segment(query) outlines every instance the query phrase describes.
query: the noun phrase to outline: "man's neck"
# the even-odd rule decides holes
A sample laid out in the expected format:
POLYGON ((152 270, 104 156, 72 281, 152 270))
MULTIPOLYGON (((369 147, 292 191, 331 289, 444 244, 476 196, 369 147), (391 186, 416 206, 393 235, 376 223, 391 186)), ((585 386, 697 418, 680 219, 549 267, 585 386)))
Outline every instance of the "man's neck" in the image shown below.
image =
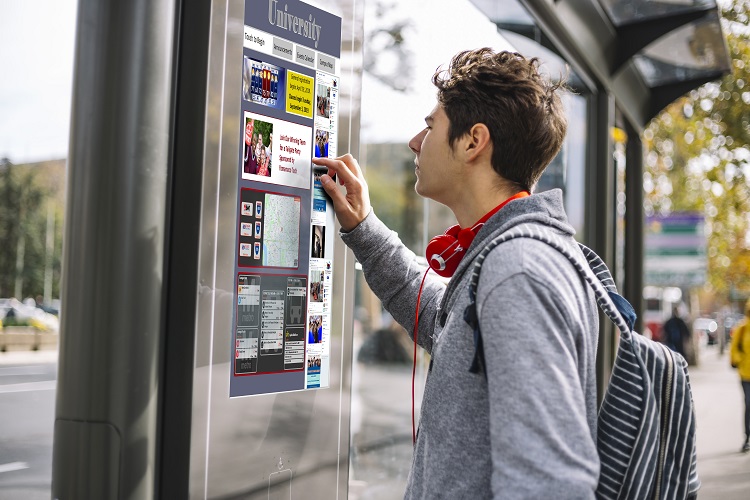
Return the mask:
POLYGON ((479 220, 502 203, 518 193, 518 189, 512 189, 508 187, 501 187, 503 188, 484 189, 466 196, 463 202, 456 203, 454 207, 450 207, 454 214, 459 225, 463 228, 473 227, 479 220))

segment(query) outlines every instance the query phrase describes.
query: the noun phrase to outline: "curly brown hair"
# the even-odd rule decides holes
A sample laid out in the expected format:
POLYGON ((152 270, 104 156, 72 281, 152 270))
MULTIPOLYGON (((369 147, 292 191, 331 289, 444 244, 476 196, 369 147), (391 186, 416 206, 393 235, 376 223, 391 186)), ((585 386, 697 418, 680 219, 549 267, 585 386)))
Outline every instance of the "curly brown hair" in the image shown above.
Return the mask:
POLYGON ((504 51, 497 53, 488 47, 475 50, 461 52, 454 56, 447 70, 439 68, 431 79, 438 90, 438 101, 450 120, 449 145, 453 146, 456 140, 468 133, 475 124, 482 123, 488 127, 493 145, 491 163, 494 170, 504 179, 514 183, 521 189, 531 191, 547 166, 560 151, 567 129, 567 124, 558 90, 564 84, 547 82, 538 72, 539 62, 536 58, 528 59, 517 53, 504 51))

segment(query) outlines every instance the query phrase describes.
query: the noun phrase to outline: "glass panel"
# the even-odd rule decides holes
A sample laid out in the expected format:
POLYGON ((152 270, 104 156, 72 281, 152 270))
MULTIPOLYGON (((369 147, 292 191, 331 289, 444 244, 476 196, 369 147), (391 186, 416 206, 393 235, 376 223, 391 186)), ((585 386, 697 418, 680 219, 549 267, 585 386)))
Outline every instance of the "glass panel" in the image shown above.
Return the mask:
MULTIPOLYGON (((420 4, 379 2, 367 2, 365 16, 365 43, 362 101, 362 154, 360 161, 369 184, 372 204, 376 213, 419 256, 423 255, 428 240, 456 222, 448 207, 419 197, 414 191, 414 156, 406 143, 425 126, 423 119, 435 105, 435 89, 430 80, 436 67, 447 64, 456 52, 470 48, 489 46, 497 50, 516 50, 528 56, 539 56, 543 62, 543 70, 553 76, 566 74, 565 62, 528 39, 497 30, 493 16, 504 14, 506 20, 530 23, 530 19, 517 2, 499 2, 438 0, 427 13, 420 4), (448 30, 463 33, 459 40, 444 35, 448 30), (450 12, 462 12, 460 17, 451 16, 450 12), (503 9, 514 4, 519 10, 503 9), (488 20, 488 8, 494 12, 488 20)), ((354 498, 402 498, 412 456, 411 413, 411 369, 413 345, 403 329, 393 321, 367 286, 362 273, 357 272, 352 393, 350 496, 354 498)), ((571 93, 564 98, 569 120, 568 138, 559 159, 559 173, 544 180, 553 180, 546 188, 563 187, 571 221, 579 234, 583 234, 584 206, 584 173, 587 143, 586 128, 586 98, 571 93)), ((418 349, 415 388, 416 417, 417 421, 429 359, 418 349)))
MULTIPOLYGON (((440 0, 431 4, 429 10, 419 3, 367 2, 365 16, 365 43, 362 101, 362 154, 360 160, 368 180, 373 207, 378 216, 397 232, 406 245, 421 257, 429 239, 455 223, 452 213, 444 206, 420 198, 414 191, 414 155, 407 146, 409 139, 424 127, 424 119, 436 104, 431 77, 438 66, 447 64, 455 53, 470 48, 489 46, 499 51, 513 48, 498 32, 497 28, 469 0, 440 0), (462 33, 460 38, 445 36, 449 32, 462 33), (451 17, 451 12, 461 12, 461 16, 451 17)), ((367 286, 361 273, 357 273, 352 396, 350 498, 402 498, 412 456, 411 399, 411 377, 413 345, 403 329, 393 321, 367 286)), ((415 386, 416 419, 418 420, 428 361, 419 348, 415 386)))
POLYGON ((2 249, 0 253, 0 498, 7 500, 49 499, 51 490, 53 433, 57 390, 61 258, 65 203, 66 177, 77 3, 71 0, 38 2, 3 2, 0 40, 5 48, 0 56, 4 75, 14 75, 0 81, 0 234, 2 249), (49 33, 54 33, 54 58, 49 56, 49 33), (29 61, 46 61, 35 65, 29 61))
POLYGON ((576 238, 580 241, 584 234, 585 212, 585 202, 584 193, 585 185, 586 151, 588 144, 588 137, 586 130, 587 98, 577 94, 570 93, 562 95, 568 120, 568 129, 565 141, 560 152, 549 165, 540 179, 534 192, 540 192, 550 189, 557 188, 563 191, 565 209, 568 216, 569 221, 576 231, 576 238))
POLYGON ((659 1, 649 0, 598 0, 605 10, 614 24, 618 26, 643 20, 667 16, 690 11, 711 7, 716 5, 715 0, 663 0, 659 1))
POLYGON ((613 272, 617 287, 621 294, 623 293, 625 276, 625 248, 626 182, 626 150, 628 138, 621 124, 622 120, 618 109, 618 116, 617 125, 612 128, 613 149, 613 163, 615 171, 615 194, 614 201, 615 205, 614 209, 615 217, 615 263, 613 272))
POLYGON ((535 189, 536 193, 550 189, 558 188, 563 191, 565 207, 570 221, 576 231, 577 237, 582 238, 584 226, 584 192, 587 138, 585 130, 586 122, 587 99, 583 96, 587 91, 584 84, 576 72, 571 69, 561 57, 527 37, 505 30, 499 31, 521 53, 528 57, 537 57, 542 63, 540 71, 554 81, 561 78, 566 78, 566 84, 574 91, 562 95, 568 121, 568 132, 560 153, 554 158, 540 179, 535 189))

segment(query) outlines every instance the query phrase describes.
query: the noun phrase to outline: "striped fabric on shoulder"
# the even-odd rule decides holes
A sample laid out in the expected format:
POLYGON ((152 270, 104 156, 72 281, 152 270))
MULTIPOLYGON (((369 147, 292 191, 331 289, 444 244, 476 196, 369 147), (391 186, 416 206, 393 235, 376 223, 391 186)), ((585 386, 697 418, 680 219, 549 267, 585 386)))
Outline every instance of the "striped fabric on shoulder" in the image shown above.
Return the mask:
POLYGON ((584 245, 579 243, 578 245, 587 260, 589 266, 592 271, 605 289, 609 292, 618 292, 614 281, 606 265, 598 255, 590 249, 584 245))
POLYGON ((697 471, 694 412, 686 361, 661 344, 631 331, 609 295, 617 293, 615 283, 607 267, 597 254, 583 245, 579 245, 584 258, 568 243, 544 227, 533 224, 524 224, 511 229, 490 241, 475 261, 469 291, 471 302, 464 316, 474 330, 476 352, 471 371, 476 373, 484 364, 479 320, 476 316, 476 293, 482 264, 491 251, 502 243, 519 237, 530 238, 547 243, 566 257, 592 289, 599 306, 618 328, 620 336, 617 354, 605 396, 599 411, 597 444, 601 465, 597 499, 677 499, 694 498, 700 486, 697 471))

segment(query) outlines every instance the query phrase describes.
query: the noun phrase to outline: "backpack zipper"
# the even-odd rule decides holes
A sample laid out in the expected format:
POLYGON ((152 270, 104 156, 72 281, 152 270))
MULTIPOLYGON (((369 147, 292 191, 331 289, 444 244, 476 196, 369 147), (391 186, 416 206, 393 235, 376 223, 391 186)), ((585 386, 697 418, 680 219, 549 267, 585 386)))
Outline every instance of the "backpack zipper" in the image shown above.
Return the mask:
POLYGON ((662 478, 666 457, 667 428, 669 420, 669 409, 671 405, 671 398, 673 382, 673 359, 671 351, 668 348, 661 346, 666 355, 667 367, 665 380, 662 386, 662 403, 661 408, 662 410, 660 430, 660 443, 659 458, 657 466, 657 478, 654 497, 655 500, 660 498, 662 478))

